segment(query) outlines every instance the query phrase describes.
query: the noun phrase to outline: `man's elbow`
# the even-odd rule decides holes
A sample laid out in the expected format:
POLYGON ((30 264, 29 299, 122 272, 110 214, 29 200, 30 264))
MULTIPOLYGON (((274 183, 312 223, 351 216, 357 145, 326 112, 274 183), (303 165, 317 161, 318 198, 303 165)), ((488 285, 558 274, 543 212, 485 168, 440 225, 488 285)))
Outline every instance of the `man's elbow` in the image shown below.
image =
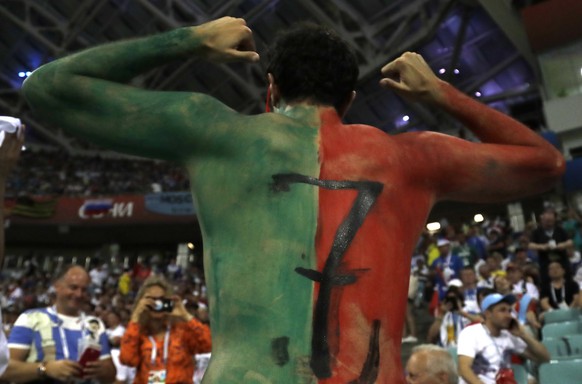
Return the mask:
POLYGON ((539 361, 537 362, 538 364, 550 362, 551 357, 547 349, 544 347, 542 352, 540 355, 539 361))
POLYGON ((34 71, 30 76, 25 79, 22 85, 21 90, 26 100, 30 103, 36 99, 35 95, 39 95, 39 87, 42 83, 39 78, 41 75, 38 74, 38 71, 34 71))
POLYGON ((556 182, 560 180, 564 174, 566 170, 566 162, 562 154, 555 150, 554 149, 553 155, 550 161, 548 161, 547 168, 548 177, 556 182))

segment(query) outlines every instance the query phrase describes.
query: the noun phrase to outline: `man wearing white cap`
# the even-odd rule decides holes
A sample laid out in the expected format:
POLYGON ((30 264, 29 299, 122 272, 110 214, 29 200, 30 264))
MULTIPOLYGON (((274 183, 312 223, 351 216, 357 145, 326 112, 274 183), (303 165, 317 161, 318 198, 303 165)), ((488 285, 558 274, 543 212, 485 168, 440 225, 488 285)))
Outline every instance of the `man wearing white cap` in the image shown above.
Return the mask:
POLYGON ((511 315, 512 307, 516 300, 515 296, 510 294, 504 296, 498 293, 494 293, 485 297, 481 304, 482 315, 485 319, 484 323, 472 325, 464 329, 459 336, 458 347, 458 359, 460 380, 460 384, 494 384, 502 377, 512 376, 511 363, 511 355, 517 354, 539 363, 549 361, 550 356, 546 348, 520 325, 511 315))
POLYGON ((437 240, 437 245, 440 256, 432 262, 431 268, 435 273, 435 281, 438 292, 439 302, 444 298, 449 282, 453 279, 458 279, 463 265, 462 261, 459 256, 452 252, 449 240, 442 238, 437 240))

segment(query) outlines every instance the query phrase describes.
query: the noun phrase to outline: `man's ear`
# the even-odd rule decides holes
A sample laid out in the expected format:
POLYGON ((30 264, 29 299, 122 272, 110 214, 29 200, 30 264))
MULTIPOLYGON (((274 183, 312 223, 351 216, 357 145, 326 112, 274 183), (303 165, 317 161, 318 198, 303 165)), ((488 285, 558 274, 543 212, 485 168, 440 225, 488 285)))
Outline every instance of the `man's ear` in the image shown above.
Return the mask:
POLYGON ((269 88, 271 97, 270 104, 271 102, 272 107, 278 107, 281 98, 280 91, 278 86, 275 82, 274 76, 270 73, 268 73, 267 76, 269 84, 269 88))
POLYGON ((350 108, 356 96, 356 91, 352 91, 346 98, 344 102, 343 102, 338 110, 338 112, 339 116, 343 118, 350 108))

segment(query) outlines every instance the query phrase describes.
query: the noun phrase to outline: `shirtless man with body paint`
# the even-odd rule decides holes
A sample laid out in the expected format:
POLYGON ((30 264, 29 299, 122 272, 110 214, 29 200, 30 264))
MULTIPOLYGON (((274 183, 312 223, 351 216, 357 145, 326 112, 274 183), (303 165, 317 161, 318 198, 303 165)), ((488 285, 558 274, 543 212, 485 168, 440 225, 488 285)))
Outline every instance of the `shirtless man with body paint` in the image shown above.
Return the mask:
POLYGON ((564 159, 550 144, 522 124, 469 98, 435 76, 421 56, 409 52, 383 67, 380 85, 410 99, 441 108, 465 124, 483 143, 478 144, 432 132, 406 133, 393 137, 371 126, 341 124, 341 118, 353 100, 358 63, 345 44, 332 34, 308 27, 277 42, 268 75, 271 102, 276 112, 244 117, 206 94, 143 90, 124 84, 138 74, 177 59, 196 57, 216 63, 235 61, 258 62, 251 31, 244 20, 226 17, 194 27, 183 28, 149 37, 99 46, 55 61, 36 70, 24 84, 25 96, 39 116, 71 133, 117 151, 181 162, 188 169, 203 234, 213 344, 212 359, 203 383, 405 383, 400 354, 411 255, 432 205, 441 200, 492 202, 514 199, 548 190, 564 171, 564 159))

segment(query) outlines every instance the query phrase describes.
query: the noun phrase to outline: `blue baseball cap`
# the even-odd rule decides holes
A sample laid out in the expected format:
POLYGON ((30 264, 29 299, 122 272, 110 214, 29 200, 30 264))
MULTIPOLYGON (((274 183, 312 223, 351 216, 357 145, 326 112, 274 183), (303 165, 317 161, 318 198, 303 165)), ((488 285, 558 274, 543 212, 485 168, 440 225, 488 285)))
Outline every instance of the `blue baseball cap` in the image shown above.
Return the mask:
POLYGON ((512 294, 504 295, 497 293, 487 295, 482 301, 481 306, 481 312, 485 312, 488 308, 501 302, 504 302, 510 305, 516 303, 516 297, 512 294))

